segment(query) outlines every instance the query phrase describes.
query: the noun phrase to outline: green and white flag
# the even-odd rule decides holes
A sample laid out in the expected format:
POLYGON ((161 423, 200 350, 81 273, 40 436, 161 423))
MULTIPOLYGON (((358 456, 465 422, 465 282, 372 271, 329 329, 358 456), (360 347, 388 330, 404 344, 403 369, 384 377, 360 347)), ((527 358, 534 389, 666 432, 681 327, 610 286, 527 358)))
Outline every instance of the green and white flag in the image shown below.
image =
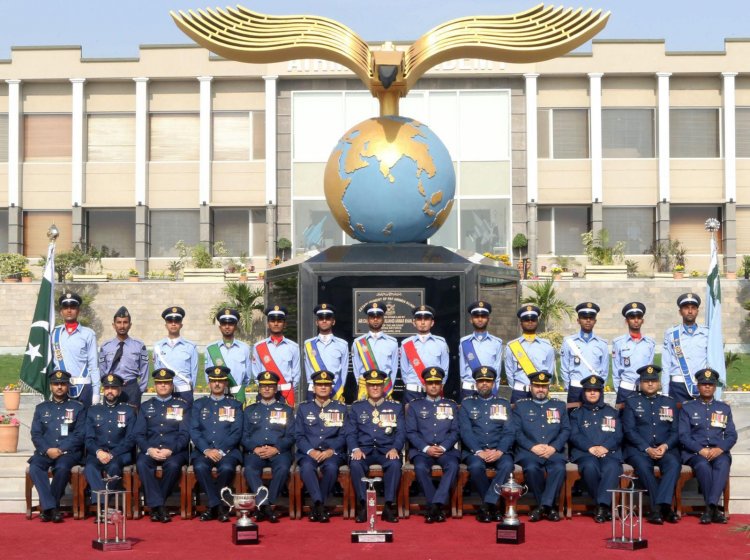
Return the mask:
POLYGON ((710 245, 711 249, 711 257, 707 279, 706 312, 707 326, 709 330, 707 345, 707 365, 719 373, 721 383, 716 393, 717 398, 721 398, 722 391, 721 387, 726 385, 726 372, 722 326, 721 303, 721 293, 717 243, 712 233, 710 245))
POLYGON ((52 365, 51 332, 54 328, 55 313, 54 298, 54 257, 55 247, 54 243, 50 243, 46 262, 28 339, 27 349, 25 353, 20 373, 21 384, 26 388, 49 398, 50 392, 49 382, 47 376, 52 365))

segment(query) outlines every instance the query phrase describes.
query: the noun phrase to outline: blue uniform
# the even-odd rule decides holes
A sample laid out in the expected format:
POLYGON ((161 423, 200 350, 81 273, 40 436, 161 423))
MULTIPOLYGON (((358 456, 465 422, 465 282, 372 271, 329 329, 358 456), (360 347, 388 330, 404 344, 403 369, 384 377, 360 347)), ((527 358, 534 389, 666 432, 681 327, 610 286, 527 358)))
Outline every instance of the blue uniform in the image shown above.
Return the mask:
MULTIPOLYGON (((224 364, 215 364, 208 351, 208 345, 205 354, 205 364, 206 368, 212 367, 216 365, 224 365, 230 369, 230 375, 234 381, 234 385, 230 387, 230 392, 234 395, 238 393, 240 389, 250 383, 252 375, 251 352, 249 345, 234 338, 228 346, 223 339, 215 342, 218 345, 224 364)), ((208 381, 208 374, 205 374, 206 383, 208 381)))
POLYGON ((70 479, 70 470, 81 461, 84 443, 86 411, 82 403, 66 397, 62 402, 53 400, 42 402, 36 406, 31 426, 31 439, 34 446, 34 453, 29 460, 29 473, 39 496, 41 509, 46 510, 59 507, 60 500, 64 494, 66 486, 70 479), (56 459, 48 458, 47 451, 52 448, 58 448, 64 453, 56 459), (54 469, 51 485, 48 476, 48 468, 54 469))
POLYGON ((696 324, 689 329, 683 324, 668 328, 664 336, 662 356, 662 392, 666 395, 670 395, 680 402, 697 397, 697 387, 695 394, 691 395, 687 389, 681 367, 675 351, 673 336, 675 329, 679 329, 679 341, 693 384, 695 384, 694 373, 709 366, 707 350, 709 328, 705 326, 696 324))
POLYGON ((530 397, 528 389, 530 383, 529 379, 513 353, 510 347, 515 341, 519 341, 523 349, 535 367, 535 371, 545 371, 554 376, 556 364, 554 348, 548 340, 535 336, 532 341, 522 336, 508 343, 506 347, 504 363, 508 385, 512 388, 511 404, 520 399, 530 397))
POLYGON ((398 342, 394 337, 384 333, 375 334, 370 332, 355 339, 351 347, 353 371, 358 385, 363 374, 368 369, 363 362, 358 350, 356 343, 361 340, 366 340, 369 344, 374 356, 377 365, 376 369, 383 371, 389 375, 392 386, 395 382, 399 364, 399 349, 398 342))
POLYGON ((714 399, 707 403, 699 399, 683 403, 679 416, 679 437, 682 448, 682 461, 692 467, 698 480, 707 505, 717 505, 728 479, 731 463, 730 449, 736 444, 738 436, 733 420, 730 405, 714 399), (701 449, 719 447, 724 452, 710 462, 699 454, 701 449))
POLYGON ((139 451, 136 461, 137 470, 143 486, 146 504, 152 508, 163 506, 167 498, 172 491, 180 477, 182 466, 188 462, 188 447, 190 436, 189 428, 190 422, 190 411, 188 403, 182 399, 174 396, 163 399, 157 396, 144 402, 138 414, 135 431, 139 451), (147 452, 150 448, 171 450, 172 454, 166 460, 160 461, 149 456, 147 452), (162 466, 162 479, 156 479, 156 466, 162 466))
POLYGON ((338 476, 339 467, 344 463, 346 450, 345 423, 347 408, 345 404, 330 399, 323 403, 313 400, 302 403, 298 408, 294 423, 294 437, 297 449, 296 456, 301 478, 313 502, 324 503, 332 491, 338 476), (309 454, 313 450, 324 451, 333 450, 333 455, 320 463, 311 458, 309 454), (318 479, 318 469, 320 469, 321 479, 318 479))
POLYGON ((254 378, 261 372, 269 369, 262 361, 258 352, 258 346, 263 343, 267 343, 270 355, 284 377, 285 383, 280 383, 278 387, 280 391, 286 391, 295 388, 299 385, 300 377, 300 353, 299 345, 295 342, 285 337, 277 345, 272 341, 271 336, 253 345, 252 360, 252 371, 254 378))
POLYGON ((495 504, 498 499, 486 474, 487 467, 496 468, 495 483, 504 484, 515 467, 511 453, 515 437, 515 432, 510 403, 504 399, 492 396, 486 399, 477 395, 464 399, 459 414, 460 433, 463 443, 463 459, 469 471, 471 480, 485 503, 495 504), (493 463, 487 463, 475 454, 488 449, 502 451, 503 455, 493 463))
POLYGON ((64 325, 58 325, 52 334, 54 351, 53 356, 55 368, 65 370, 71 374, 69 393, 70 397, 83 403, 86 408, 100 401, 100 374, 98 363, 96 335, 92 329, 79 325, 69 335, 64 325), (54 341, 59 338, 59 351, 54 341))
POLYGON ((401 475, 401 465, 400 454, 404 446, 406 437, 403 409, 400 403, 387 399, 380 399, 377 403, 365 398, 352 404, 346 423, 346 437, 349 454, 359 448, 365 455, 364 459, 350 461, 351 478, 354 485, 356 499, 360 502, 365 500, 366 485, 360 480, 366 476, 370 465, 379 463, 384 469, 384 494, 386 502, 395 502, 401 475), (386 453, 394 448, 399 454, 399 459, 386 459, 386 453))
POLYGON ((517 402, 513 414, 513 422, 516 429, 516 443, 515 460, 523 469, 526 482, 538 505, 553 507, 565 478, 566 459, 563 452, 571 431, 566 405, 557 399, 548 399, 541 401, 530 399, 522 399, 517 402), (556 451, 548 460, 538 456, 530 450, 537 444, 551 445, 556 451))
POLYGON ((105 484, 101 473, 105 471, 108 476, 122 476, 123 467, 133 464, 134 460, 133 454, 135 446, 135 428, 137 416, 137 408, 132 404, 124 402, 118 402, 112 405, 105 401, 100 404, 92 406, 87 413, 85 436, 85 447, 87 454, 86 463, 84 472, 91 491, 91 502, 95 503, 95 491, 105 490, 105 484), (112 457, 107 464, 100 462, 95 453, 99 450, 109 453, 112 457))
POLYGON ((623 432, 618 412, 612 407, 604 403, 602 396, 598 403, 583 402, 581 407, 573 410, 570 415, 571 432, 570 437, 570 458, 576 464, 590 496, 600 505, 611 506, 612 493, 607 491, 619 487, 619 477, 622 473, 622 456, 621 447, 623 432), (599 458, 588 451, 592 446, 604 446, 608 451, 606 456, 599 458))
POLYGON ((289 471, 292 461, 291 449, 294 442, 293 422, 294 410, 281 399, 267 403, 262 400, 247 406, 244 411, 242 443, 245 453, 244 465, 245 469, 245 477, 252 493, 255 493, 262 484, 262 469, 269 466, 272 470, 272 478, 269 488, 269 504, 273 504, 276 500, 281 489, 288 479, 289 471), (254 453, 255 449, 264 446, 272 446, 278 450, 278 454, 267 459, 263 459, 254 453))
POLYGON ((581 380, 591 375, 596 375, 606 380, 609 373, 609 354, 607 341, 598 337, 593 332, 586 335, 581 332, 565 337, 561 349, 561 358, 560 362, 562 379, 566 390, 568 391, 567 402, 581 402, 581 380), (580 349, 581 354, 585 360, 593 368, 593 372, 586 366, 580 358, 576 357, 570 346, 571 342, 580 349))
POLYGON ((612 369, 613 385, 617 393, 616 404, 621 403, 636 391, 639 375, 636 371, 641 367, 654 363, 655 347, 655 341, 652 337, 644 336, 634 340, 629 333, 614 339, 612 343, 612 369))
POLYGON ((403 345, 409 342, 413 342, 416 350, 425 368, 436 366, 441 368, 445 371, 444 385, 447 379, 449 371, 449 351, 444 338, 433 334, 429 334, 424 337, 417 335, 410 336, 402 341, 400 352, 400 364, 402 380, 405 386, 403 402, 407 403, 421 396, 425 389, 420 379, 420 372, 416 372, 406 355, 403 345))
POLYGON ((659 505, 672 505, 675 488, 680 475, 681 463, 678 447, 678 410, 673 398, 657 394, 650 397, 637 393, 624 400, 624 409, 621 414, 624 436, 623 452, 625 461, 633 466, 638 477, 646 486, 652 509, 659 505), (661 459, 654 460, 646 453, 646 449, 658 447, 663 444, 667 444, 667 450, 661 459), (657 479, 653 472, 654 465, 659 467, 661 476, 657 479))
POLYGON ((326 370, 334 374, 334 388, 340 379, 342 389, 345 382, 349 366, 349 347, 347 342, 343 339, 331 335, 326 342, 319 335, 305 341, 303 348, 304 362, 306 378, 308 381, 308 400, 313 399, 313 385, 311 381, 311 376, 315 371, 326 370), (319 357, 322 363, 318 362, 319 368, 314 367, 307 352, 306 348, 307 342, 316 341, 319 357))
POLYGON ((154 369, 166 368, 173 370, 176 374, 173 381, 174 385, 174 394, 185 401, 188 405, 192 405, 193 399, 193 391, 197 382, 198 355, 196 345, 181 337, 177 339, 164 338, 154 343, 153 358, 154 369))
POLYGON ((219 492, 224 487, 232 486, 236 468, 243 459, 239 447, 242 434, 243 416, 241 403, 233 398, 227 397, 217 399, 211 395, 195 400, 191 412, 190 435, 194 448, 191 459, 198 482, 207 495, 209 508, 220 505, 221 499, 219 492), (219 450, 223 456, 217 463, 203 454, 209 449, 219 450), (214 481, 211 472, 214 466, 217 470, 217 476, 214 481))
POLYGON ((99 370, 101 374, 113 373, 121 377, 124 383, 121 398, 126 395, 127 401, 139 408, 142 394, 147 390, 149 374, 149 361, 147 348, 143 342, 137 339, 128 337, 123 341, 116 337, 103 343, 99 351, 99 370), (118 352, 120 344, 122 344, 122 352, 119 360, 114 368, 111 367, 118 352))
POLYGON ((450 491, 457 477, 459 466, 459 452, 456 448, 459 436, 459 416, 458 405, 450 399, 425 397, 411 402, 406 413, 406 435, 409 442, 409 457, 414 466, 416 478, 422 489, 428 504, 437 504, 444 505, 449 503, 450 491), (436 491, 431 474, 432 466, 438 464, 443 472, 436 491), (424 451, 433 444, 441 447, 444 452, 440 457, 433 458, 424 451))
POLYGON ((473 369, 468 358, 465 353, 464 342, 470 340, 474 351, 474 356, 479 363, 478 366, 488 366, 493 368, 497 372, 501 372, 502 352, 502 340, 499 338, 489 333, 479 333, 475 332, 461 338, 459 344, 459 370, 461 378, 461 397, 463 399, 473 394, 476 386, 472 373, 473 369))

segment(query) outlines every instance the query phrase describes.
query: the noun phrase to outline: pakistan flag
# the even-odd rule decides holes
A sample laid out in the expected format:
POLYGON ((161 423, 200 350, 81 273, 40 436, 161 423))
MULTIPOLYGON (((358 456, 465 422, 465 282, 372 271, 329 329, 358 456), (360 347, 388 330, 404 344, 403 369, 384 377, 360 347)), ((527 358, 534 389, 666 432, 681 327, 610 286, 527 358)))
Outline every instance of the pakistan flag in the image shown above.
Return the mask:
POLYGON ((46 262, 28 339, 27 349, 25 353, 20 373, 20 380, 25 387, 48 398, 50 394, 49 384, 47 376, 52 360, 50 334, 54 326, 55 312, 53 296, 54 292, 54 243, 50 243, 46 262))

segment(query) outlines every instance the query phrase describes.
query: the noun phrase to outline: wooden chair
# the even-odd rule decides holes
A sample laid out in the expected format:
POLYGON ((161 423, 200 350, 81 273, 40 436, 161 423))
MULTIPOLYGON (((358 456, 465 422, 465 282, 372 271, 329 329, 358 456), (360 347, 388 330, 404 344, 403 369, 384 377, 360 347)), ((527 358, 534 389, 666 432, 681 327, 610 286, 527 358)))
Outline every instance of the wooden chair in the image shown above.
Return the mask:
MULTIPOLYGON (((681 473, 676 486, 675 493, 675 509, 678 515, 683 516, 687 514, 702 514, 705 510, 705 505, 701 494, 699 504, 686 504, 684 499, 683 492, 685 486, 687 482, 695 478, 693 469, 687 465, 682 465, 681 473)), ((724 514, 729 520, 730 488, 730 479, 728 479, 723 492, 723 500, 724 514)))
MULTIPOLYGON (((70 506, 61 504, 60 511, 69 512, 75 520, 75 513, 78 508, 78 489, 82 479, 84 479, 83 474, 83 470, 81 466, 77 465, 71 469, 71 477, 70 482, 72 493, 72 502, 70 506)), ((32 505, 32 493, 34 486, 29 473, 29 466, 26 467, 25 488, 26 512, 26 518, 31 520, 34 512, 41 513, 40 504, 32 505)), ((48 471, 48 478, 53 478, 51 467, 48 471)))
MULTIPOLYGON (((86 490, 88 487, 88 482, 82 468, 81 471, 80 482, 78 485, 77 494, 77 498, 74 502, 74 519, 85 519, 89 512, 96 514, 96 505, 91 503, 86 498, 86 490)), ((135 469, 134 465, 128 465, 123 468, 122 483, 125 494, 124 512, 127 519, 133 519, 133 474, 135 469)))
MULTIPOLYGON (((193 465, 188 465, 186 472, 185 489, 187 496, 186 505, 186 518, 191 520, 194 515, 204 512, 207 508, 206 505, 200 503, 200 488, 199 488, 193 465)), ((247 486, 244 478, 242 475, 242 465, 237 465, 234 478, 232 483, 235 493, 247 493, 247 486)), ((216 467, 211 469, 212 478, 217 478, 218 474, 216 467)))
MULTIPOLYGON (((588 503, 582 502, 574 502, 572 493, 575 482, 581 479, 580 473, 578 467, 575 463, 569 462, 566 466, 566 480, 564 485, 565 491, 565 500, 566 504, 565 515, 568 519, 572 518, 573 512, 582 513, 594 513, 596 504, 592 502, 588 503)), ((623 463, 623 475, 629 476, 633 476, 634 470, 630 464, 623 463)), ((629 484, 628 479, 620 478, 620 488, 627 488, 629 484)), ((654 472, 658 475, 658 467, 656 467, 654 472)))
MULTIPOLYGON (((132 487, 133 495, 132 499, 133 509, 133 519, 139 519, 145 514, 150 512, 151 508, 144 503, 146 499, 142 499, 141 492, 141 481, 136 468, 133 471, 133 478, 132 487)), ((187 502, 189 498, 187 490, 187 466, 183 466, 178 484, 179 492, 179 511, 181 519, 187 519, 187 502)), ((156 466, 156 479, 162 478, 163 471, 161 466, 156 466)), ((169 507, 167 503, 165 507, 169 507)))
MULTIPOLYGON (((411 486, 416 480, 414 465, 411 463, 406 463, 402 470, 402 485, 401 483, 402 493, 401 502, 403 505, 403 512, 400 516, 407 519, 412 511, 417 512, 423 509, 420 504, 416 502, 412 503, 410 497, 411 486)), ((457 481, 451 489, 450 502, 451 517, 456 517, 457 507, 456 502, 458 498, 457 493, 457 481)), ((443 470, 440 465, 433 465, 431 469, 431 475, 433 480, 438 480, 442 478, 443 474, 443 470)))
MULTIPOLYGON (((297 515, 296 502, 296 490, 295 473, 297 468, 296 463, 293 463, 290 468, 289 475, 287 482, 288 502, 288 506, 286 509, 290 519, 295 519, 297 515)), ((272 480, 272 469, 269 467, 264 467, 261 475, 261 479, 265 485, 272 480)), ((245 473, 245 467, 243 466, 241 470, 244 490, 249 492, 246 482, 245 473)), ((284 508, 279 506, 278 504, 274 504, 274 507, 278 510, 283 511, 284 508)))
MULTIPOLYGON (((350 519, 353 501, 353 486, 351 480, 350 470, 347 464, 339 466, 338 476, 337 480, 343 490, 343 497, 341 505, 335 506, 334 513, 342 515, 344 519, 350 519)), ((291 518, 300 520, 305 514, 309 512, 310 508, 304 504, 303 497, 304 484, 301 478, 299 467, 294 470, 295 486, 295 510, 296 516, 291 518)), ((319 479, 321 473, 318 471, 319 479)))

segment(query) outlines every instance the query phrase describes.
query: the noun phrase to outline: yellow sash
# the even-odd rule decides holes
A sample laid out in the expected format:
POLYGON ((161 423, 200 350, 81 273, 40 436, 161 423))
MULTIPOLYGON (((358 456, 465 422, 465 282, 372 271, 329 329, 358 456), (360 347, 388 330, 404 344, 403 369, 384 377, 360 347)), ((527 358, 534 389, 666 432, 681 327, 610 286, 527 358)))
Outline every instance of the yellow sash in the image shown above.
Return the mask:
POLYGON ((537 371, 536 367, 531 360, 523 348, 519 340, 509 342, 508 347, 512 352, 514 356, 526 375, 528 375, 537 371))

